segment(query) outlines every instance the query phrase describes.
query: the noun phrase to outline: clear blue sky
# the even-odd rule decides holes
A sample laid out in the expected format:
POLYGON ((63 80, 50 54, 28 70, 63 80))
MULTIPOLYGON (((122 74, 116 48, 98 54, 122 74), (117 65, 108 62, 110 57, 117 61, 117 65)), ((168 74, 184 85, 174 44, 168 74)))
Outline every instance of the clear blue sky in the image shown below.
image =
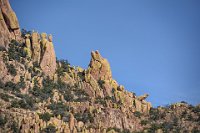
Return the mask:
POLYGON ((198 0, 119 0, 47 0, 9 0, 18 17, 21 27, 29 30, 33 29, 40 32, 46 32, 54 35, 54 41, 57 57, 60 59, 68 59, 71 65, 80 66, 87 69, 90 59, 90 52, 93 50, 99 50, 104 57, 108 59, 111 65, 113 76, 120 84, 124 85, 127 90, 132 91, 139 95, 146 93, 150 94, 148 100, 152 102, 154 106, 160 105, 164 105, 184 100, 190 103, 195 104, 200 103, 200 1, 198 0))

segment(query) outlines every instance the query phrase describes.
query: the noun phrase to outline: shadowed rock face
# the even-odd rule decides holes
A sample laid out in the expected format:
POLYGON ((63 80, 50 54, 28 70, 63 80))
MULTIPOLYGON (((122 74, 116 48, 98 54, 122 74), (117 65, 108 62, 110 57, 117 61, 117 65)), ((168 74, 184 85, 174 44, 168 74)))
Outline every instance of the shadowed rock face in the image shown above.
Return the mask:
POLYGON ((10 40, 14 39, 19 41, 20 39, 21 41, 21 34, 19 24, 15 13, 12 9, 10 5, 8 0, 1 0, 0 3, 0 47, 6 48, 8 47, 7 44, 8 44, 10 40))

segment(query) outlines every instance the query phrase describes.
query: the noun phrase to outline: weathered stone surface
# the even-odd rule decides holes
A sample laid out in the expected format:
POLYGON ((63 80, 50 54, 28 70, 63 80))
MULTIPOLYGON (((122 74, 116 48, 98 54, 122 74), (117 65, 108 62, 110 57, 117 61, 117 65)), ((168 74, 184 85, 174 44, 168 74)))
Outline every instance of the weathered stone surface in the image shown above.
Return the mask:
MULTIPOLYGON (((47 38, 47 34, 45 33, 41 33, 41 38, 40 42, 41 46, 41 54, 43 57, 46 47, 48 46, 46 46, 48 42, 47 38)), ((52 41, 51 40, 51 42, 52 42, 52 41)))
POLYGON ((136 110, 137 111, 145 113, 149 113, 149 109, 150 110, 152 106, 150 102, 143 101, 141 102, 140 100, 136 99, 135 98, 134 103, 136 110))
POLYGON ((40 62, 41 50, 39 42, 39 34, 37 32, 33 32, 32 35, 32 45, 33 51, 32 52, 33 62, 38 64, 38 66, 40 62))
MULTIPOLYGON (((52 41, 52 37, 51 35, 47 38, 49 38, 49 41, 46 42, 44 46, 44 50, 43 48, 44 53, 41 59, 41 63, 40 64, 41 68, 46 76, 53 77, 54 73, 55 75, 56 67, 56 57, 53 44, 52 41)), ((43 37, 43 41, 45 42, 46 41, 43 37)))
POLYGON ((135 104, 136 111, 142 111, 142 104, 139 100, 135 99, 134 102, 134 106, 135 104))
POLYGON ((70 114, 69 127, 70 131, 73 131, 75 124, 75 119, 73 114, 70 114))
POLYGON ((139 96, 136 98, 140 101, 146 100, 145 99, 150 95, 147 94, 143 94, 145 95, 139 96))
POLYGON ((93 77, 98 81, 99 80, 110 80, 112 79, 112 75, 110 67, 110 65, 106 59, 102 58, 102 57, 98 51, 92 51, 91 55, 92 57, 91 61, 90 62, 89 67, 91 70, 90 72, 93 77))
POLYGON ((28 57, 31 58, 32 56, 32 48, 30 38, 30 34, 26 34, 25 37, 25 46, 27 47, 24 47, 24 51, 26 52, 28 57))
POLYGON ((1 0, 0 3, 0 47, 7 48, 8 46, 9 41, 12 39, 14 39, 18 41, 21 40, 21 35, 19 24, 15 13, 12 9, 8 0, 1 0))

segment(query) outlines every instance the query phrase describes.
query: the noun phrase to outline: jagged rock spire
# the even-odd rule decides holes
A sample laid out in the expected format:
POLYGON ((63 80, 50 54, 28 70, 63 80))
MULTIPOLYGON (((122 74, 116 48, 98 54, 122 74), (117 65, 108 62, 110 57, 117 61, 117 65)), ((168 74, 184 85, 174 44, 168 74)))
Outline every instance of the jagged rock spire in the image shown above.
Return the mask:
POLYGON ((52 35, 49 35, 47 40, 44 38, 42 38, 46 40, 44 44, 41 46, 43 46, 42 49, 42 55, 40 64, 41 68, 45 74, 46 75, 51 77, 54 76, 56 69, 56 56, 53 43, 52 40, 53 36, 52 38, 52 35))
POLYGON ((92 76, 97 80, 111 80, 112 78, 112 73, 111 71, 109 62, 104 58, 100 55, 99 51, 92 51, 91 54, 92 57, 90 62, 89 66, 88 70, 89 69, 92 76))

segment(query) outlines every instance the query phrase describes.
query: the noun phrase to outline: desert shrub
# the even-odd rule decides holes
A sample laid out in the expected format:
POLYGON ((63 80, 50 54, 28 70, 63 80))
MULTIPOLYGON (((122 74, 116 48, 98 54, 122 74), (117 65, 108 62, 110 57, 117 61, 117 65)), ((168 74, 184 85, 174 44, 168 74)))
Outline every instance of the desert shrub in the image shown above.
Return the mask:
POLYGON ((33 67, 40 67, 40 66, 38 62, 33 62, 33 67))
POLYGON ((19 92, 19 88, 17 88, 16 84, 10 81, 9 81, 5 83, 4 90, 16 92, 19 92))
POLYGON ((148 129, 148 133, 155 133, 157 131, 155 130, 161 129, 161 125, 154 123, 150 125, 152 126, 148 129))
POLYGON ((106 106, 106 100, 102 99, 104 98, 98 97, 95 99, 95 103, 97 104, 100 104, 104 106, 105 108, 106 106))
POLYGON ((29 73, 32 73, 33 71, 33 67, 32 66, 28 68, 27 68, 29 73))
POLYGON ((174 127, 178 126, 178 119, 179 118, 175 117, 173 119, 173 126, 176 126, 174 127))
POLYGON ((200 131, 199 129, 195 127, 195 128, 192 129, 191 133, 199 133, 200 131))
POLYGON ((196 113, 200 113, 200 106, 197 106, 193 108, 192 111, 192 112, 196 113))
POLYGON ((159 114, 159 110, 155 108, 151 108, 149 114, 150 112, 150 119, 153 120, 158 120, 160 118, 159 114))
POLYGON ((49 96, 42 92, 42 90, 36 85, 34 85, 33 89, 31 90, 30 91, 31 94, 41 100, 47 99, 48 97, 49 96))
POLYGON ((107 128, 106 132, 113 131, 118 132, 116 133, 121 133, 121 129, 120 129, 116 127, 111 127, 107 128))
POLYGON ((55 84, 48 76, 47 78, 43 80, 42 85, 43 83, 43 87, 41 89, 38 85, 38 81, 36 79, 34 82, 34 86, 32 90, 30 90, 30 93, 34 95, 36 97, 41 101, 45 100, 52 96, 53 89, 57 86, 55 84))
POLYGON ((8 65, 7 63, 7 68, 9 73, 13 76, 16 76, 17 75, 17 71, 13 64, 8 65))
POLYGON ((116 100, 114 96, 109 97, 111 96, 107 96, 103 99, 108 100, 109 100, 113 102, 114 103, 116 103, 116 100))
POLYGON ((25 88, 26 86, 24 79, 24 77, 22 76, 20 76, 20 82, 16 84, 16 88, 21 89, 21 88, 25 88))
POLYGON ((22 29, 21 32, 21 36, 24 38, 26 34, 30 34, 31 36, 32 32, 24 29, 22 29))
POLYGON ((9 94, 0 93, 0 98, 4 100, 5 101, 9 102, 9 98, 13 98, 14 97, 7 95, 9 94))
POLYGON ((11 129, 13 132, 14 133, 20 133, 20 130, 16 122, 14 121, 11 125, 11 129))
POLYGON ((164 132, 168 132, 173 129, 173 123, 167 122, 165 122, 161 124, 161 128, 164 132))
POLYGON ((57 70, 58 71, 56 71, 59 77, 62 76, 64 76, 64 72, 69 72, 69 68, 70 62, 69 64, 68 60, 62 60, 64 59, 60 60, 57 60, 57 64, 59 64, 61 65, 58 65, 57 70))
POLYGON ((42 133, 56 133, 57 130, 55 126, 50 124, 51 125, 49 125, 44 129, 40 132, 42 133))
POLYGON ((30 110, 34 109, 35 100, 31 97, 27 96, 29 95, 24 95, 22 99, 17 101, 18 100, 13 100, 11 103, 11 107, 18 108, 30 109, 30 110))
POLYGON ((90 98, 88 97, 79 97, 75 99, 74 102, 85 102, 90 100, 90 98))
POLYGON ((0 88, 4 88, 5 86, 5 85, 0 79, 0 88))
POLYGON ((67 102, 71 102, 74 101, 74 95, 70 92, 72 91, 69 91, 64 94, 64 98, 67 102))
POLYGON ((78 98, 74 99, 75 102, 83 102, 91 100, 90 99, 88 94, 82 89, 74 89, 73 91, 75 96, 78 98))
POLYGON ((46 113, 40 114, 39 113, 39 118, 43 120, 43 121, 47 121, 46 122, 50 120, 52 116, 53 115, 47 112, 46 113))
POLYGON ((103 80, 98 80, 98 83, 101 88, 103 88, 103 86, 105 83, 105 81, 103 80))
POLYGON ((56 85, 55 84, 53 80, 51 80, 48 76, 47 78, 43 80, 42 85, 43 83, 43 88, 42 89, 44 93, 46 93, 51 94, 56 85))
POLYGON ((82 89, 74 89, 74 92, 76 96, 88 96, 88 94, 82 89))
POLYGON ((16 108, 20 108, 20 106, 18 102, 19 101, 13 100, 11 103, 11 107, 16 108))
POLYGON ((135 111, 134 114, 134 116, 140 118, 142 114, 141 112, 137 111, 135 111))
POLYGON ((89 112, 86 112, 82 113, 77 113, 73 116, 75 117, 77 121, 81 121, 85 123, 89 122, 92 123, 94 122, 94 119, 93 114, 92 114, 89 112))
POLYGON ((59 78, 58 77, 57 85, 56 83, 56 88, 62 93, 67 90, 70 90, 70 86, 68 85, 59 78))
POLYGON ((147 125, 148 123, 148 121, 146 120, 141 120, 140 124, 141 122, 141 125, 147 125))
POLYGON ((188 115, 186 120, 191 121, 195 121, 195 120, 191 114, 188 115))
POLYGON ((106 132, 110 132, 121 133, 131 133, 129 129, 122 129, 115 127, 110 127, 108 128, 107 128, 106 132))
POLYGON ((6 49, 4 47, 0 46, 0 51, 5 51, 6 49))
POLYGON ((181 101, 180 103, 187 104, 189 104, 185 101, 181 101))
POLYGON ((186 118, 187 114, 187 111, 183 111, 181 115, 181 118, 186 118))
POLYGON ((131 130, 125 129, 121 132, 124 133, 132 133, 129 131, 131 130))
POLYGON ((68 116, 68 114, 71 108, 69 106, 65 105, 61 102, 57 103, 52 103, 46 107, 51 110, 52 110, 54 116, 56 116, 60 115, 61 117, 68 116))
POLYGON ((7 122, 7 118, 2 116, 1 114, 0 116, 0 127, 4 127, 4 126, 7 122))
POLYGON ((22 44, 16 41, 17 40, 12 40, 10 44, 9 43, 8 56, 10 60, 15 60, 19 62, 21 61, 20 58, 23 57, 21 58, 26 58, 26 54, 27 55, 25 51, 23 50, 24 44, 22 44))

